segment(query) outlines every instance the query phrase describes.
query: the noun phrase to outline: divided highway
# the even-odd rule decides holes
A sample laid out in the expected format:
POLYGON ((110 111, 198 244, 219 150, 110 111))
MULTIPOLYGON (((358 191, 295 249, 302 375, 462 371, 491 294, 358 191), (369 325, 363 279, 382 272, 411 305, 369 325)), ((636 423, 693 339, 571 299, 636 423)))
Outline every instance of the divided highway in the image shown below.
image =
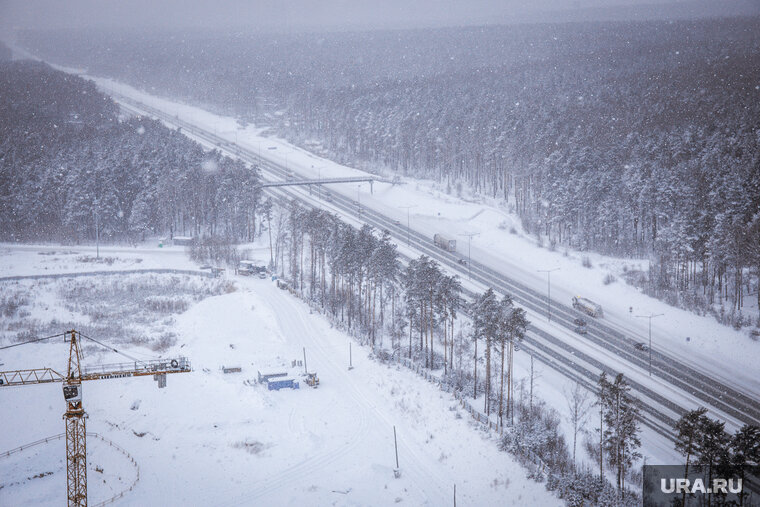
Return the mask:
MULTIPOLYGON (((552 320, 572 332, 573 340, 569 341, 535 326, 530 327, 523 347, 537 359, 571 379, 591 388, 595 387, 601 370, 615 376, 617 370, 584 352, 581 347, 573 342, 587 341, 585 349, 589 345, 626 364, 633 370, 646 373, 649 367, 649 353, 637 350, 632 346, 640 340, 601 320, 589 319, 588 334, 584 336, 573 334, 573 319, 583 315, 570 307, 552 301, 552 320)), ((760 425, 760 401, 723 382, 697 370, 674 357, 652 350, 652 375, 668 383, 678 395, 672 398, 691 397, 701 404, 742 424, 746 423, 760 425)), ((129 112, 155 117, 180 128, 187 133, 260 167, 263 176, 272 181, 285 181, 291 171, 259 156, 254 152, 162 111, 117 94, 111 94, 129 112)), ((670 440, 675 439, 672 427, 676 419, 687 410, 676 401, 629 377, 633 392, 641 403, 643 423, 670 440)), ((470 267, 473 281, 512 296, 516 302, 534 314, 546 317, 547 313, 547 298, 533 289, 486 265, 472 260, 470 267)), ((381 230, 388 230, 400 245, 407 242, 407 228, 398 224, 394 220, 366 207, 359 213, 355 202, 339 193, 322 188, 323 204, 335 208, 359 221, 381 230)), ((431 238, 411 229, 409 233, 410 247, 420 254, 424 254, 436 260, 450 271, 459 274, 463 280, 467 280, 468 268, 458 263, 459 257, 434 246, 431 238)), ((304 191, 281 187, 267 189, 270 193, 284 199, 296 199, 308 206, 315 207, 316 198, 304 191)), ((472 293, 466 291, 467 297, 474 297, 472 293)))

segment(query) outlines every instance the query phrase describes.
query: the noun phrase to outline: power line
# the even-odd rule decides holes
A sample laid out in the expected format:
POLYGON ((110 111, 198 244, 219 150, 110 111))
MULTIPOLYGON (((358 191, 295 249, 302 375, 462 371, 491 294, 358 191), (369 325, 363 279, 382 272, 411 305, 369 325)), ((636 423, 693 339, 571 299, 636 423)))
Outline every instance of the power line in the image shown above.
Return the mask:
POLYGON ((60 337, 65 335, 65 333, 58 333, 60 334, 52 335, 47 337, 34 339, 14 344, 1 347, 0 346, 0 350, 6 349, 22 345, 38 342, 46 340, 57 337, 60 337))
POLYGON ((98 344, 107 349, 124 356, 135 362, 140 362, 140 360, 116 349, 99 341, 89 337, 79 332, 79 335, 93 342, 98 344))

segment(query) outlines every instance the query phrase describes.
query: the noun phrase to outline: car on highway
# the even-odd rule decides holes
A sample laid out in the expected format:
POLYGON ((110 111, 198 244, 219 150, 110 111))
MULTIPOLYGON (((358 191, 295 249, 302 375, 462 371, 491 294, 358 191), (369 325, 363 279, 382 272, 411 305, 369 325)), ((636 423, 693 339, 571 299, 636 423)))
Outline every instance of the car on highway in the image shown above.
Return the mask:
POLYGON ((643 342, 638 342, 634 344, 634 348, 637 350, 643 351, 645 352, 649 350, 649 348, 647 344, 643 342))
POLYGON ((461 258, 458 260, 458 264, 463 265, 461 266, 466 266, 467 264, 467 260, 463 258, 461 258))
POLYGON ((574 326, 574 330, 576 333, 585 335, 588 332, 587 325, 586 321, 580 318, 575 318, 573 322, 574 326))
POLYGON ((400 220, 393 220, 393 224, 397 226, 400 226, 401 224, 400 220))

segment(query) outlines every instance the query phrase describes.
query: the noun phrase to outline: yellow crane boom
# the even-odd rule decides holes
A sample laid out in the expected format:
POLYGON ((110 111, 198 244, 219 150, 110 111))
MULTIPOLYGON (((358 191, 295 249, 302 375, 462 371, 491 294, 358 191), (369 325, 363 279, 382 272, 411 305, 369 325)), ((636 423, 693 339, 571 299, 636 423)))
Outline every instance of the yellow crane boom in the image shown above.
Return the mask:
POLYGON ((65 379, 63 375, 50 368, 41 368, 39 369, 33 369, 5 371, 0 372, 0 386, 13 386, 57 382, 61 382, 65 379))

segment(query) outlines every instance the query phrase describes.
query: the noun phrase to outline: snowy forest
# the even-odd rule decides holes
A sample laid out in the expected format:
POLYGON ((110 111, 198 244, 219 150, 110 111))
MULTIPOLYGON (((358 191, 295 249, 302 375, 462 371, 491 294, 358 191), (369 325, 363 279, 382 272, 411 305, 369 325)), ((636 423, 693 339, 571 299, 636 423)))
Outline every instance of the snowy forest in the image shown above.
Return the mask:
POLYGON ((233 241, 251 240, 255 231, 255 215, 258 205, 258 172, 215 151, 207 151, 183 135, 147 118, 121 118, 117 104, 99 92, 91 82, 57 71, 44 64, 27 61, 0 62, 0 186, 0 239, 4 241, 57 241, 68 243, 94 240, 97 233, 102 241, 136 241, 151 235, 197 235, 201 231, 233 241))
POLYGON ((747 296, 760 298, 760 21, 757 17, 689 21, 556 24, 317 34, 272 34, 185 32, 25 33, 21 42, 45 57, 192 102, 198 102, 246 120, 270 124, 275 131, 298 143, 318 141, 331 158, 373 170, 433 179, 450 193, 494 198, 521 216, 524 227, 549 248, 570 248, 651 259, 649 273, 630 279, 650 294, 701 312, 713 311, 722 321, 742 325, 741 311, 747 296))

